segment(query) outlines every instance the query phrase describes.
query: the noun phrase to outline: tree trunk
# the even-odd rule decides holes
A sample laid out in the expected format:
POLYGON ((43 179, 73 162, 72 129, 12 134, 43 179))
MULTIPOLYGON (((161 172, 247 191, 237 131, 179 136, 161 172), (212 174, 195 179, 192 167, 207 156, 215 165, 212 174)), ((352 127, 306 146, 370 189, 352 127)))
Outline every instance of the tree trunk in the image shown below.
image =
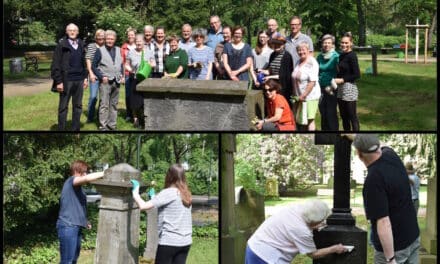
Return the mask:
POLYGON ((428 43, 428 48, 432 46, 432 40, 434 32, 437 28, 437 10, 436 8, 434 15, 429 31, 427 43, 428 43))
POLYGON ((362 4, 362 0, 356 0, 357 11, 358 15, 359 25, 358 23, 359 36, 358 45, 361 46, 365 46, 366 42, 366 34, 365 19, 365 15, 362 4))

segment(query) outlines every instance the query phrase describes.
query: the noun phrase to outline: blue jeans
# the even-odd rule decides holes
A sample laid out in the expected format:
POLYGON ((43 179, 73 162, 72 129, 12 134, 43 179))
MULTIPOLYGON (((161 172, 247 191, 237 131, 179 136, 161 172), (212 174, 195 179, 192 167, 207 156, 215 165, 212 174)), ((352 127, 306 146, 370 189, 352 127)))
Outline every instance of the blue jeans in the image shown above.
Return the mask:
POLYGON ((70 225, 60 220, 58 220, 56 225, 58 236, 60 243, 60 264, 73 264, 77 263, 77 260, 79 256, 81 245, 82 232, 80 226, 70 225))
POLYGON ((133 79, 130 79, 128 75, 125 78, 125 95, 126 113, 126 117, 128 118, 132 118, 133 116, 132 110, 130 107, 130 99, 129 99, 131 92, 131 83, 133 79))
POLYGON ((250 249, 248 245, 247 244, 245 255, 245 264, 267 264, 266 262, 259 257, 250 249))
POLYGON ((99 87, 99 81, 97 80, 94 82, 89 82, 90 96, 89 95, 88 108, 87 121, 89 122, 93 122, 95 114, 97 99, 99 87))

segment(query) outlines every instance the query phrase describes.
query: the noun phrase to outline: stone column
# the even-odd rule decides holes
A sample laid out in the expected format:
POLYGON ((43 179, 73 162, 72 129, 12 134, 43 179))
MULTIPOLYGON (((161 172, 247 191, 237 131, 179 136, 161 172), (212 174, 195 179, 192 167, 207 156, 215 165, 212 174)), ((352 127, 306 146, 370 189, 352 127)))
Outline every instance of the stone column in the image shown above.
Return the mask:
MULTIPOLYGON (((136 204, 132 198, 131 187, 132 189, 131 178, 140 181, 140 172, 128 164, 123 163, 107 169, 103 178, 93 183, 98 191, 102 196, 99 209, 98 231, 96 241, 96 249, 94 263, 101 264, 117 264, 121 263, 132 264, 137 264, 139 256, 139 228, 140 212, 136 204)), ((146 186, 142 184, 140 190, 145 190, 146 186)))
POLYGON ((312 261, 315 264, 347 264, 351 263, 362 264, 367 264, 367 232, 355 226, 355 220, 351 214, 350 201, 350 171, 351 149, 351 142, 346 138, 336 134, 315 134, 315 144, 334 144, 334 200, 332 213, 327 220, 328 226, 319 232, 314 231, 314 240, 318 249, 330 246, 339 243, 346 245, 351 245, 356 246, 352 252, 343 254, 333 254, 321 259, 312 261))

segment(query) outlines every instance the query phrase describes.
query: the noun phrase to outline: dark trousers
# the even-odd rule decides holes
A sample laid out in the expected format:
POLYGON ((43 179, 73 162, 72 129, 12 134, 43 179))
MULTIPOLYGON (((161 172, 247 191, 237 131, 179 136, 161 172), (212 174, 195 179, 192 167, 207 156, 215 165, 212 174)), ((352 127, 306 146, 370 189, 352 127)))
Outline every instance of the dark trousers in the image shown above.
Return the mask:
POLYGON ((359 131, 359 122, 356 111, 356 105, 357 101, 344 101, 340 99, 338 99, 338 104, 340 113, 342 120, 344 131, 359 131))
POLYGON ((58 114, 58 130, 63 131, 66 129, 66 125, 68 109, 68 105, 71 97, 72 97, 72 131, 80 131, 80 119, 82 111, 82 102, 84 86, 84 80, 79 81, 68 81, 64 83, 64 91, 60 93, 59 101, 58 114))
POLYGON ((158 245, 157 251, 156 253, 155 264, 185 264, 188 253, 189 253, 190 245, 181 247, 174 246, 158 245))
POLYGON ((338 101, 336 95, 331 95, 324 91, 322 91, 322 96, 319 103, 319 109, 321 116, 321 130, 326 131, 337 131, 339 130, 339 126, 337 114, 337 107, 338 101))

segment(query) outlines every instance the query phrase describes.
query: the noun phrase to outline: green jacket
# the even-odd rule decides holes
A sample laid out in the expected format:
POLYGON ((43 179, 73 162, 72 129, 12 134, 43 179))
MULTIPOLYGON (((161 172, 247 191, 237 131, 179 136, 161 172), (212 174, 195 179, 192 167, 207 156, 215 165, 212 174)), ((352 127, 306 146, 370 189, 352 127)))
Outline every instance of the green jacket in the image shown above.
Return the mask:
POLYGON ((317 59, 319 66, 319 84, 323 90, 326 86, 330 85, 331 79, 332 79, 336 76, 337 72, 337 67, 339 63, 339 55, 336 51, 332 51, 326 56, 324 56, 323 52, 318 55, 317 59))

